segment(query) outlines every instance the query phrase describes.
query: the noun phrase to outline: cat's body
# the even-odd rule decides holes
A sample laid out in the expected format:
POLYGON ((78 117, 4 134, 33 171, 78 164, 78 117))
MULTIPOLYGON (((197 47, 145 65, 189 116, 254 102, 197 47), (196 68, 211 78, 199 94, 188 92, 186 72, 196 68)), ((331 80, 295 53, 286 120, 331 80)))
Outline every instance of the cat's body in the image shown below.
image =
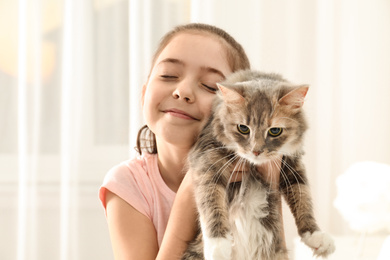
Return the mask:
POLYGON ((316 255, 325 256, 334 251, 333 240, 318 229, 313 213, 310 193, 307 183, 304 166, 301 160, 303 153, 303 135, 307 126, 301 107, 308 88, 307 86, 294 86, 278 75, 251 71, 241 71, 232 75, 219 85, 220 93, 215 101, 210 119, 200 134, 199 138, 189 156, 189 167, 195 181, 195 196, 199 213, 200 233, 196 240, 191 243, 183 258, 187 260, 203 259, 212 260, 232 259, 236 260, 281 260, 289 259, 281 234, 282 222, 280 218, 280 191, 286 200, 295 218, 299 234, 307 245, 313 249, 316 255), (262 174, 258 173, 258 166, 266 163, 281 165, 279 191, 272 189, 262 174), (247 171, 240 182, 231 181, 232 171, 247 171))

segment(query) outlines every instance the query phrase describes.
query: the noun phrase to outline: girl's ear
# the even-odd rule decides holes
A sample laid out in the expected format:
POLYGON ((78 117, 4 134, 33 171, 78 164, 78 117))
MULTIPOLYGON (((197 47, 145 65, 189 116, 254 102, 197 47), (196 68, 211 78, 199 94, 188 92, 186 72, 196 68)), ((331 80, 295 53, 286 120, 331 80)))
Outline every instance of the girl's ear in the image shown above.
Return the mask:
POLYGON ((279 99, 279 104, 282 106, 286 106, 290 109, 295 110, 299 109, 303 106, 305 97, 308 91, 309 87, 308 85, 303 85, 297 87, 279 99))
POLYGON ((244 97, 237 92, 222 85, 218 83, 217 84, 217 85, 222 95, 224 101, 228 104, 244 104, 245 102, 245 101, 244 97))

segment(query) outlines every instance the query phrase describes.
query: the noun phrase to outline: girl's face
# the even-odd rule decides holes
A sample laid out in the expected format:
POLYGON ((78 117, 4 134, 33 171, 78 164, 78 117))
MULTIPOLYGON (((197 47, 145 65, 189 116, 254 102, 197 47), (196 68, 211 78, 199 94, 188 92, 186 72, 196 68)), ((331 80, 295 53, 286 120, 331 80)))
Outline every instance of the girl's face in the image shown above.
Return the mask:
POLYGON ((210 115, 212 103, 217 89, 216 83, 224 79, 231 71, 227 60, 225 48, 215 37, 201 34, 180 33, 171 40, 158 57, 153 67, 145 90, 143 111, 146 122, 149 127, 156 136, 158 144, 162 141, 185 148, 191 147, 200 131, 210 115))

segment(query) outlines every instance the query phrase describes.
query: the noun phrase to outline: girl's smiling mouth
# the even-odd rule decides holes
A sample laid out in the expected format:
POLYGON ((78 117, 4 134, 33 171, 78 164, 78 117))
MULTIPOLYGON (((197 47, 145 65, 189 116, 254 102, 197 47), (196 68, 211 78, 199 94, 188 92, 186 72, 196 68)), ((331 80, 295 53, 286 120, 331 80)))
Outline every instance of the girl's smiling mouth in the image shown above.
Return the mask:
POLYGON ((168 109, 163 111, 163 112, 171 115, 175 117, 182 118, 182 119, 193 120, 199 121, 201 120, 184 111, 178 109, 172 108, 173 109, 168 109))

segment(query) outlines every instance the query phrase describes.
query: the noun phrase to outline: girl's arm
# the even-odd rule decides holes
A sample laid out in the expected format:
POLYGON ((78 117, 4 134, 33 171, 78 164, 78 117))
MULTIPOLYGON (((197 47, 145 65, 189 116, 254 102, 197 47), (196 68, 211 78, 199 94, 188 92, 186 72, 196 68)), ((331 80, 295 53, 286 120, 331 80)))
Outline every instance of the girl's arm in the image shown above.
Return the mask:
POLYGON ((187 247, 189 242, 194 238, 197 227, 197 215, 195 201, 193 196, 192 183, 189 173, 183 180, 178 191, 173 205, 168 224, 162 243, 160 251, 158 247, 157 236, 153 223, 148 218, 138 211, 125 201, 110 191, 107 191, 106 198, 106 205, 107 219, 112 246, 114 254, 116 260, 120 260, 124 259, 129 260, 156 260, 171 260, 180 259, 187 247))
POLYGON ((180 259, 188 246, 188 243, 195 237, 197 229, 197 213, 192 182, 191 174, 187 173, 182 182, 177 193, 170 215, 160 250, 156 259, 159 260, 173 260, 180 259))
MULTIPOLYGON (((189 243, 195 236, 197 228, 197 214, 192 183, 191 174, 186 174, 176 196, 169 219, 160 250, 158 249, 157 235, 153 224, 149 219, 139 212, 126 202, 111 192, 107 192, 107 218, 111 239, 113 249, 116 260, 125 259, 137 259, 150 260, 154 259, 161 260, 179 260, 186 249, 189 243)), ((278 189, 280 167, 275 167, 271 165, 267 165, 258 169, 272 185, 273 189, 278 189)), ((242 172, 236 172, 237 178, 231 178, 237 181, 241 179, 242 172)), ((283 230, 281 236, 284 238, 283 230)), ((281 204, 280 211, 282 213, 281 204)))
POLYGON ((106 198, 106 205, 107 219, 113 251, 116 260, 120 260, 124 259, 129 260, 133 259, 136 260, 142 259, 143 260, 155 260, 158 250, 157 235, 153 223, 145 216, 135 209, 129 204, 119 197, 111 192, 107 191, 106 198))

